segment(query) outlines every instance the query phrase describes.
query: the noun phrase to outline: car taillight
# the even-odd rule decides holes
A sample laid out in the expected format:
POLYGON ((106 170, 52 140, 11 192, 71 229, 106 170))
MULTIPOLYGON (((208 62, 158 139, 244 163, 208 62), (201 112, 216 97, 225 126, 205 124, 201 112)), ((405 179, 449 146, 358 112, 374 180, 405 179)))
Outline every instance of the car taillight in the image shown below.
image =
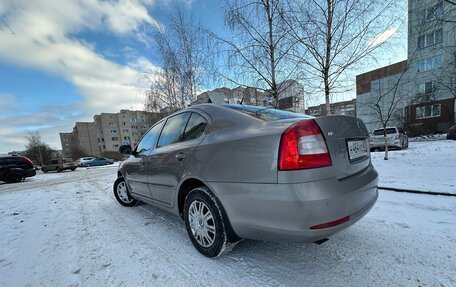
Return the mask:
POLYGON ((290 127, 282 134, 279 152, 279 170, 292 170, 316 168, 328 166, 332 165, 331 159, 324 139, 320 129, 314 120, 308 119, 297 123, 290 127))
POLYGON ((66 162, 62 159, 60 160, 61 164, 64 164, 66 162))
POLYGON ((32 161, 28 158, 27 157, 23 157, 23 158, 30 167, 33 167, 34 166, 32 161))

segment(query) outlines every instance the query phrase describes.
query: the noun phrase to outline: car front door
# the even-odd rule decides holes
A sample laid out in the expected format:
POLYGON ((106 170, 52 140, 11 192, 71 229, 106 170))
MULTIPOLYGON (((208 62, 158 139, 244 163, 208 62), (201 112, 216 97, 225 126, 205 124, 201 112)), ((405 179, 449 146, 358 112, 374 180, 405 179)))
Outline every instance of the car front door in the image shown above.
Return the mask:
POLYGON ((148 163, 148 178, 152 199, 156 202, 172 209, 178 184, 183 171, 194 151, 201 142, 204 137, 204 132, 210 118, 201 114, 194 112, 185 112, 167 119, 166 123, 162 131, 156 147, 151 153, 148 163))
POLYGON ((163 121, 158 123, 147 132, 140 141, 132 154, 125 164, 124 163, 125 177, 126 181, 132 194, 149 199, 151 198, 151 196, 148 184, 148 176, 146 172, 146 168, 151 152, 154 148, 156 144, 158 137, 163 126, 163 121))

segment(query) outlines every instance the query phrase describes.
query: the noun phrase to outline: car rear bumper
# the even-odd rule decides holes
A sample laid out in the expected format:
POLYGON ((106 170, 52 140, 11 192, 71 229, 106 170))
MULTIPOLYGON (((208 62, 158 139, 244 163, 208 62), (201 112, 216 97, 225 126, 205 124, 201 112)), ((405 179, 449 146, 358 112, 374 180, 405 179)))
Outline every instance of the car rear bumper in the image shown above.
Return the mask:
POLYGON ((23 170, 23 175, 24 179, 26 177, 32 177, 36 175, 36 171, 33 167, 33 169, 27 169, 23 170))
POLYGON ((274 241, 297 242, 313 242, 330 236, 352 225, 364 216, 374 205, 378 196, 377 184, 379 175, 371 165, 366 170, 343 180, 331 179, 312 182, 292 184, 266 184, 210 182, 209 185, 220 200, 227 214, 231 224, 236 234, 243 238, 274 241), (348 221, 332 227, 314 230, 309 227, 338 220, 350 216, 348 221))

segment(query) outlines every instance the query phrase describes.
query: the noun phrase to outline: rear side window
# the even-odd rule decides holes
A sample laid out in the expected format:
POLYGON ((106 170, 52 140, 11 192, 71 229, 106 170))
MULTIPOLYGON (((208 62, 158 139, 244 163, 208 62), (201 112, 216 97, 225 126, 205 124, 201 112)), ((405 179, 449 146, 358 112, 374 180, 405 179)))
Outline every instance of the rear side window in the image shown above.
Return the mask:
POLYGON ((146 155, 153 147, 156 140, 160 133, 161 129, 163 125, 163 122, 161 122, 157 124, 147 132, 141 140, 136 148, 136 153, 139 155, 146 155))
POLYGON ((286 119, 299 118, 314 118, 311 116, 287 111, 279 110, 267 107, 263 107, 244 105, 226 104, 224 106, 264 121, 273 121, 286 119))
POLYGON ((58 160, 53 160, 52 159, 51 164, 58 164, 58 160))
POLYGON ((18 159, 8 158, 2 158, 4 159, 0 159, 0 165, 6 166, 9 165, 16 164, 17 160, 18 159))
POLYGON ((185 129, 183 137, 183 141, 191 140, 200 137, 203 133, 207 125, 207 122, 204 117, 196 113, 192 113, 190 118, 185 129))
MULTIPOLYGON (((386 130, 386 134, 394 134, 396 133, 396 129, 394 128, 387 128, 386 130)), ((383 134, 383 129, 379 129, 381 130, 375 130, 373 134, 374 135, 383 135, 384 133, 383 134)))
POLYGON ((186 113, 179 114, 170 118, 168 118, 160 136, 159 141, 157 147, 161 147, 182 141, 183 134, 190 115, 187 111, 186 113))

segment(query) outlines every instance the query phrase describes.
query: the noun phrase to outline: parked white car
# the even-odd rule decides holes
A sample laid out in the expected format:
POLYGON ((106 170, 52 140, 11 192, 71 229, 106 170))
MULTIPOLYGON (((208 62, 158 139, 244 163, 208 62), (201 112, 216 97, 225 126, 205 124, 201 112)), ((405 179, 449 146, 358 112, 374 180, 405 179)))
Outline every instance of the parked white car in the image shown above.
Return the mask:
POLYGON ((79 158, 76 162, 77 166, 82 167, 80 166, 84 166, 84 164, 91 161, 95 159, 95 157, 82 157, 84 158, 79 158))
MULTIPOLYGON (((386 130, 387 142, 388 148, 397 149, 403 149, 408 148, 408 137, 406 133, 400 128, 393 126, 395 127, 386 127, 385 132, 386 130)), ((370 147, 371 151, 373 150, 384 149, 385 147, 384 131, 382 127, 373 131, 370 137, 370 147)))

